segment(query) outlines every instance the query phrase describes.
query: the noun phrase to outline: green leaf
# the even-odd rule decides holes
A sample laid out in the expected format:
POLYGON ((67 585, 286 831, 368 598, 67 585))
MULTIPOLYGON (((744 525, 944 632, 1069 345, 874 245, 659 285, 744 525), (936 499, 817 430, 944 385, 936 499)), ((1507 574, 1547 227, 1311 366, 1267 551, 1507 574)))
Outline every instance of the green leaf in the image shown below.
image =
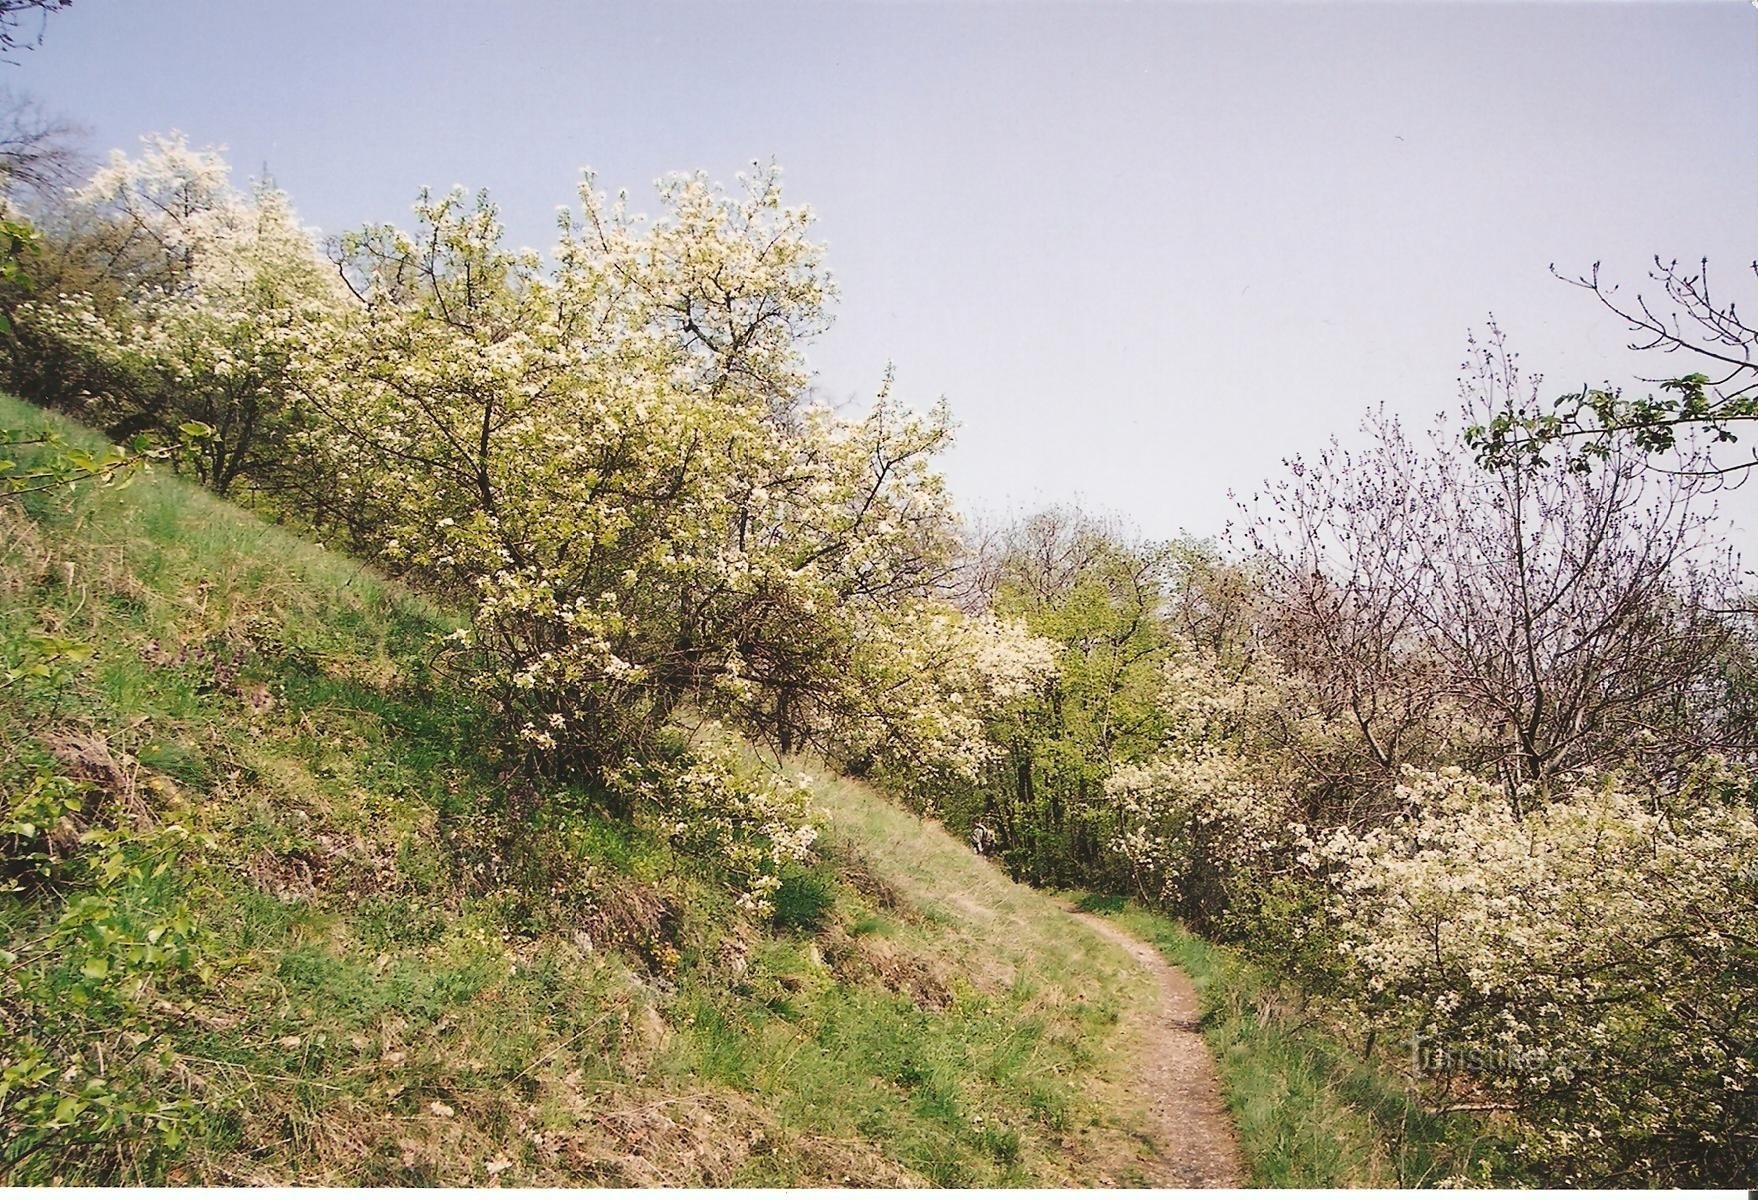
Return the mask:
POLYGON ((87 978, 95 980, 104 979, 108 975, 110 967, 108 960, 101 957, 93 957, 87 959, 82 968, 82 974, 87 978))

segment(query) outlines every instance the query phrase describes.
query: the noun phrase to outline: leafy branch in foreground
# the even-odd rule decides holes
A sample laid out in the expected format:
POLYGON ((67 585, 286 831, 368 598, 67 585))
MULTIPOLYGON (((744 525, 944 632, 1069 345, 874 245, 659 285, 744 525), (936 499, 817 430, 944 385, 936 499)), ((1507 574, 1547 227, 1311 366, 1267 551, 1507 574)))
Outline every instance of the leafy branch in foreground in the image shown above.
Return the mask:
MULTIPOLYGON (((183 421, 172 441, 157 441, 141 433, 124 445, 113 445, 96 452, 68 444, 53 430, 30 431, 0 428, 0 495, 17 495, 51 490, 92 479, 125 486, 135 470, 151 460, 166 460, 213 437, 214 429, 202 421, 183 421)), ((29 291, 34 283, 24 264, 38 242, 38 235, 30 224, 16 219, 0 219, 0 282, 29 291)), ((11 319, 0 312, 0 333, 11 332, 11 319)))
POLYGON ((168 444, 154 441, 147 435, 138 435, 125 445, 112 445, 96 451, 68 444, 58 433, 51 431, 0 430, 0 461, 0 495, 20 495, 51 490, 94 479, 102 483, 126 487, 135 472, 148 462, 169 460, 213 436, 212 426, 193 421, 180 425, 179 440, 168 444), (19 450, 29 450, 28 461, 10 455, 19 450))
MULTIPOLYGON (((1661 286, 1671 309, 1657 306, 1638 293, 1631 302, 1618 298, 1618 286, 1602 281, 1598 262, 1588 274, 1564 281, 1591 292, 1601 305, 1625 322, 1632 335, 1630 349, 1684 355, 1701 369, 1646 381, 1658 386, 1659 392, 1633 398, 1614 386, 1586 387, 1558 398, 1547 412, 1534 404, 1510 405, 1489 420, 1469 427, 1466 438, 1484 466, 1494 467, 1520 460, 1541 461, 1550 450, 1560 449, 1571 467, 1582 472, 1607 459, 1621 442, 1652 458, 1681 450, 1681 439, 1704 434, 1713 447, 1738 443, 1737 425, 1758 419, 1758 329, 1741 317, 1735 300, 1723 301, 1711 286, 1707 259, 1699 261, 1695 273, 1658 257, 1648 276, 1661 286)), ((1741 475, 1758 464, 1758 448, 1730 459, 1691 455, 1671 469, 1676 473, 1721 476, 1741 475)), ((1758 276, 1758 260, 1750 268, 1758 276)))

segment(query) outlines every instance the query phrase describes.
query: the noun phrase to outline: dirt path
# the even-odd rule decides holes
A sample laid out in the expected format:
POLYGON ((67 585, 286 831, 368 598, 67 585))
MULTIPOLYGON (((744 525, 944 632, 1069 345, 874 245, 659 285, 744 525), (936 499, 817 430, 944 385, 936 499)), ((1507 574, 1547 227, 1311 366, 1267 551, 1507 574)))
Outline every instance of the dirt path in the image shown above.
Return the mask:
POLYGON ((1244 1181, 1243 1163, 1221 1097, 1214 1062, 1199 1027, 1200 1007, 1190 980, 1151 947, 1100 916, 1069 909, 1071 915, 1130 954, 1157 982, 1161 1002, 1156 1012, 1138 1018, 1142 1050, 1136 1076, 1148 1113, 1155 1156, 1143 1164, 1158 1185, 1176 1187, 1240 1187, 1244 1181))

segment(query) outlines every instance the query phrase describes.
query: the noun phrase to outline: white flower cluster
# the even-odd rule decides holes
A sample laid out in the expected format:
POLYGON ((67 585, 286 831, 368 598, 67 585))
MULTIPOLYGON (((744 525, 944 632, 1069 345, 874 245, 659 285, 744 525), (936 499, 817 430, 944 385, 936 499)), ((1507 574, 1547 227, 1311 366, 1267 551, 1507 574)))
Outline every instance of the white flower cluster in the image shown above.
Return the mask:
POLYGON ((263 185, 247 196, 232 188, 225 162, 216 151, 191 149, 180 137, 148 137, 142 154, 132 159, 118 152, 73 199, 77 209, 122 226, 131 242, 151 248, 157 264, 120 309, 101 311, 92 296, 82 293, 22 306, 19 320, 102 366, 110 394, 97 399, 101 421, 147 413, 170 425, 197 419, 214 431, 196 464, 206 482, 222 490, 271 448, 280 453, 296 398, 293 365, 326 331, 343 304, 342 285, 283 194, 263 185))
POLYGON ((1184 643, 1175 644, 1163 667, 1158 709, 1166 729, 1161 752, 1149 760, 1117 767, 1104 784, 1112 851, 1124 859, 1141 892, 1191 916, 1205 903, 1197 886, 1224 886, 1226 878, 1260 868, 1290 848, 1292 772, 1285 747, 1266 733, 1265 723, 1289 704, 1291 684, 1266 656, 1235 664, 1184 643))
POLYGON ((837 734, 839 753, 850 759, 866 758, 887 766, 908 786, 922 788, 950 781, 975 782, 1000 752, 991 737, 991 727, 1004 708, 1042 689, 1056 674, 1055 645, 1028 632, 1023 624, 986 615, 971 616, 942 604, 914 603, 871 612, 855 628, 855 651, 837 734))

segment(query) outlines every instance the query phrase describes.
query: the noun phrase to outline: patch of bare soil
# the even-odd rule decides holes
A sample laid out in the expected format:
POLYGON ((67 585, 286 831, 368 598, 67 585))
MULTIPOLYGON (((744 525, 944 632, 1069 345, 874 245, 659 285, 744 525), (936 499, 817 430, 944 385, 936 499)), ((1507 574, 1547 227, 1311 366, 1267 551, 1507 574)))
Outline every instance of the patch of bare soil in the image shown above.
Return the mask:
POLYGON ((1151 947, 1102 917, 1070 909, 1074 917, 1130 955, 1156 980, 1160 1004, 1136 1017, 1139 1057, 1136 1066, 1136 1083, 1147 1110, 1152 1151, 1138 1167, 1157 1185, 1183 1188, 1243 1186, 1244 1174, 1242 1159, 1222 1100, 1213 1058, 1200 1031, 1198 999, 1188 978, 1151 947))

